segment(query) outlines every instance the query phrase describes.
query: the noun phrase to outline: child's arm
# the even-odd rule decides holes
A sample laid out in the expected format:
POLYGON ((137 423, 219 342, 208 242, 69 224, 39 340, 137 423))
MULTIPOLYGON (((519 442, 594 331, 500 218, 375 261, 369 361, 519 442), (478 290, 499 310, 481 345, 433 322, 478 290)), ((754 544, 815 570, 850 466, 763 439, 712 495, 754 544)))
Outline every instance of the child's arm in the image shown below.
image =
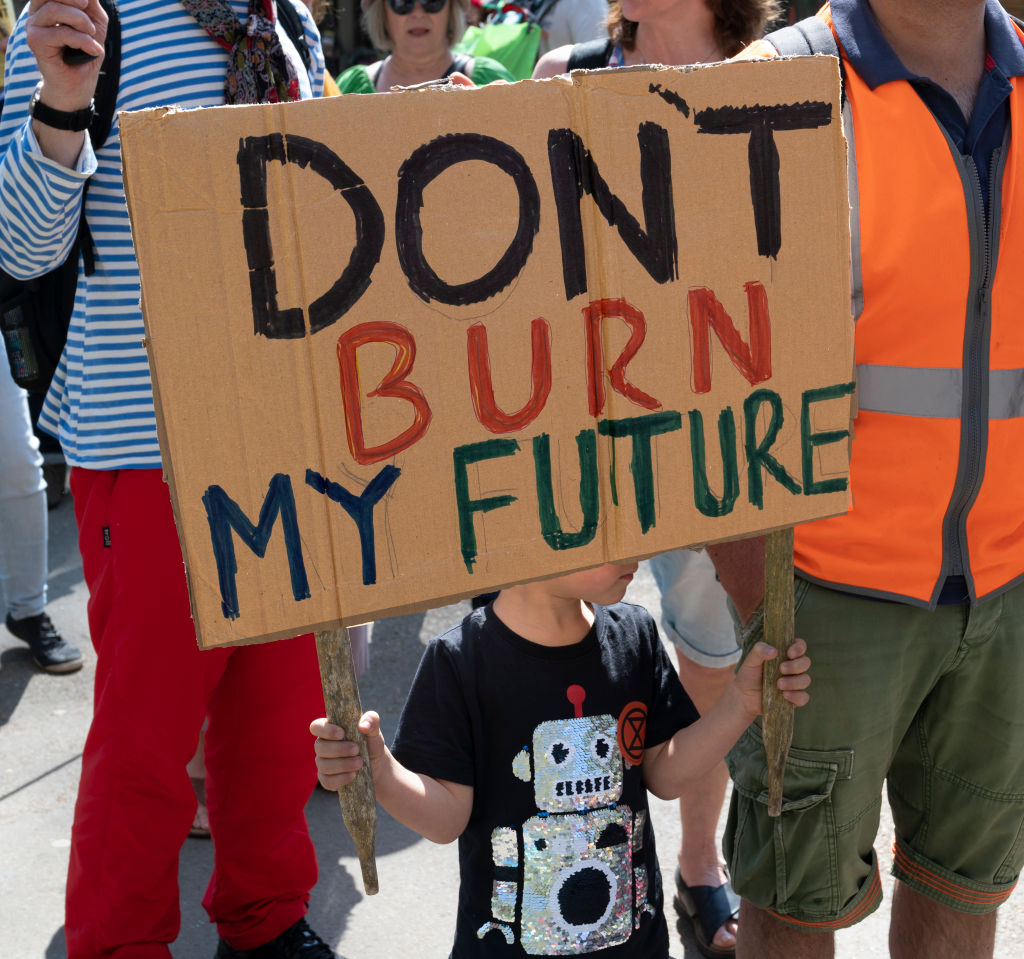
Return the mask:
MULTIPOLYGON (((359 722, 359 728, 366 738, 376 797, 382 807, 397 820, 426 838, 438 843, 451 843, 465 830, 471 812, 473 797, 473 787, 411 772, 394 758, 381 735, 378 714, 371 711, 363 714, 359 722)), ((345 738, 344 730, 322 718, 310 724, 310 732, 316 737, 315 750, 320 783, 328 790, 339 790, 353 780, 362 763, 357 744, 345 738)))
MULTIPOLYGON (((717 703, 708 713, 689 726, 680 730, 669 740, 645 750, 643 765, 644 782, 650 792, 662 799, 676 799, 687 782, 704 776, 721 761, 743 732, 761 711, 763 663, 776 655, 776 650, 764 643, 758 643, 752 649, 717 703)), ((806 654, 806 642, 796 638, 789 648, 787 661, 781 663, 778 685, 785 698, 796 706, 805 705, 810 699, 806 690, 810 683, 808 672, 810 661, 806 654)))

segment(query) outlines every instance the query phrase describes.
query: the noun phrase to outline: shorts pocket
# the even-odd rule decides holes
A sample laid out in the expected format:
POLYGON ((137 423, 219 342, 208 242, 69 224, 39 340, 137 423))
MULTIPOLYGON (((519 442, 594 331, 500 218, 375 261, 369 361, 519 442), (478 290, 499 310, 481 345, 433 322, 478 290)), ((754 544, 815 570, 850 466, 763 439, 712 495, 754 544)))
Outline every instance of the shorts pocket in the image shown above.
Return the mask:
POLYGON ((732 804, 724 845, 734 889, 755 905, 810 921, 825 920, 838 916, 845 898, 841 889, 837 825, 832 795, 836 781, 851 779, 855 755, 853 749, 821 750, 791 748, 784 776, 782 816, 768 817, 768 771, 760 728, 752 724, 726 758, 734 784, 732 804))

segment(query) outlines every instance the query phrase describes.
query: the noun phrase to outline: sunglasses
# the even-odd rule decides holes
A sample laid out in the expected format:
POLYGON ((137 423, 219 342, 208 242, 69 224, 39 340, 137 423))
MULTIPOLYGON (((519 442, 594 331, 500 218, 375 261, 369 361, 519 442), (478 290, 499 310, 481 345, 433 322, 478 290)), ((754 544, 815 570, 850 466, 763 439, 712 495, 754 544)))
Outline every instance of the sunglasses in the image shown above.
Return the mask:
MULTIPOLYGON (((402 16, 410 14, 413 10, 417 0, 387 0, 388 7, 397 15, 402 16)), ((447 5, 448 0, 418 0, 422 7, 425 13, 432 14, 440 12, 447 5)))

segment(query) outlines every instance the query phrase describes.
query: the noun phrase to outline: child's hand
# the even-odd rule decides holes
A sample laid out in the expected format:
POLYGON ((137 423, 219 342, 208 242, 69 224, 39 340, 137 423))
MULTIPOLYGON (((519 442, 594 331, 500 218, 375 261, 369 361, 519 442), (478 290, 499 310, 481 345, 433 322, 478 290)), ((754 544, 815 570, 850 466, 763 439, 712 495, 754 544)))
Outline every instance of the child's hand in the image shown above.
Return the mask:
MULTIPOLYGON (((796 638, 788 649, 787 660, 780 663, 779 670, 778 688, 782 691, 784 698, 796 706, 806 705, 810 698, 807 689, 811 681, 809 674, 810 658, 806 655, 807 645, 803 639, 796 638)), ((762 712, 762 689, 763 663, 776 657, 776 650, 765 642, 759 642, 751 650, 739 670, 734 681, 748 711, 753 718, 762 712)))
MULTIPOLYGON (((358 744, 346 738, 345 731, 340 727, 330 723, 326 718, 320 718, 311 723, 309 732, 317 738, 314 746, 319 783, 327 790, 336 791, 351 783, 362 764, 358 744)), ((359 720, 359 731, 366 737, 368 753, 372 767, 386 752, 386 746, 380 731, 380 721, 377 712, 367 711, 359 720)))

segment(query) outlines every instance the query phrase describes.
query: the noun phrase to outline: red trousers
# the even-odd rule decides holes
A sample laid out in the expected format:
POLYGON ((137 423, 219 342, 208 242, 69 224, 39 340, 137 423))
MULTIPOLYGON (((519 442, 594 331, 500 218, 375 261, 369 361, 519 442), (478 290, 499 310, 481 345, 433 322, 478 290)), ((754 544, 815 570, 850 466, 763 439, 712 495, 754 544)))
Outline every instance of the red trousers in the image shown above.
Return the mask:
POLYGON ((85 577, 89 590, 89 626, 97 657, 93 720, 87 738, 74 820, 67 887, 65 932, 68 958, 168 959, 179 928, 178 858, 197 806, 185 767, 194 752, 205 716, 209 719, 206 737, 207 797, 215 867, 203 903, 220 935, 239 950, 262 945, 304 916, 318 869, 303 810, 316 778, 308 723, 324 709, 314 643, 311 635, 266 644, 199 651, 190 614, 184 568, 167 489, 159 470, 92 471, 74 468, 71 480, 85 577))

